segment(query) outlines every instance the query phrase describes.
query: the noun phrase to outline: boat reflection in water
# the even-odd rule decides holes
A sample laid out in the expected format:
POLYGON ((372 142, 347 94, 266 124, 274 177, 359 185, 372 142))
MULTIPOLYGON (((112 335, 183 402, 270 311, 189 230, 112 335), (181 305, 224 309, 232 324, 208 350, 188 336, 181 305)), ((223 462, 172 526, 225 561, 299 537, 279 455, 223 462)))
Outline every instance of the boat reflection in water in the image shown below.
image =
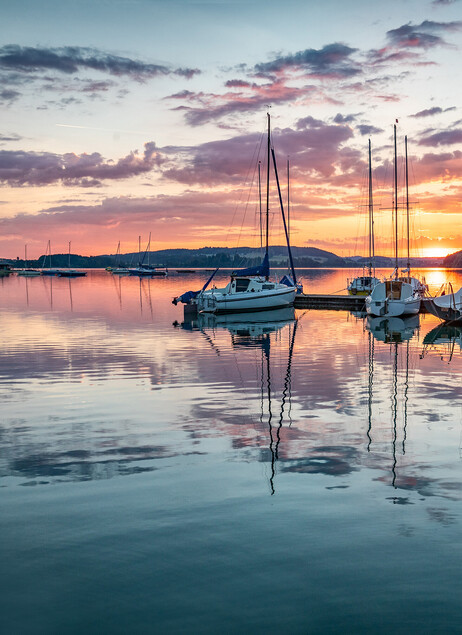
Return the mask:
POLYGON ((458 345, 459 353, 462 349, 462 325, 458 325, 446 323, 442 323, 427 333, 424 338, 421 359, 430 353, 435 353, 440 356, 442 361, 451 362, 458 345))
POLYGON ((196 323, 199 329, 208 328, 225 328, 233 335, 251 338, 249 342, 254 341, 258 342, 260 338, 271 332, 278 331, 288 324, 295 321, 295 311, 292 306, 268 311, 227 314, 220 314, 200 313, 193 324, 196 323))
MULTIPOLYGON (((402 488, 407 490, 406 477, 398 485, 398 455, 404 456, 406 451, 409 393, 409 373, 410 341, 420 326, 419 321, 419 315, 399 318, 368 318, 366 324, 368 331, 368 407, 367 452, 376 451, 373 436, 374 374, 375 340, 391 345, 391 395, 390 393, 392 434, 391 445, 392 462, 391 471, 391 484, 394 489, 402 488), (402 436, 400 444, 398 438, 398 428, 400 416, 400 411, 402 420, 402 436), (401 349, 401 369, 399 362, 401 349)), ((405 504, 407 499, 400 497, 392 497, 393 504, 405 504)))
MULTIPOLYGON (((214 314, 200 313, 195 320, 190 323, 186 322, 180 326, 187 329, 197 329, 204 333, 209 329, 213 331, 220 329, 228 330, 231 336, 231 344, 233 348, 255 348, 260 349, 261 355, 257 369, 257 373, 260 385, 260 411, 259 422, 261 427, 267 426, 268 434, 268 458, 264 460, 270 463, 269 486, 271 495, 275 495, 275 488, 276 464, 279 458, 279 448, 281 440, 281 430, 286 417, 289 421, 290 427, 291 396, 291 368, 298 322, 295 316, 295 311, 293 307, 287 307, 258 313, 253 312, 236 314, 214 314), (271 335, 276 335, 285 328, 289 329, 287 360, 283 382, 281 398, 275 399, 271 375, 271 335)), ((214 348, 213 337, 209 341, 214 348)))
POLYGON ((366 327, 373 335, 378 340, 386 343, 397 342, 402 342, 411 340, 420 325, 419 314, 406 317, 374 317, 368 316, 366 323, 366 327))

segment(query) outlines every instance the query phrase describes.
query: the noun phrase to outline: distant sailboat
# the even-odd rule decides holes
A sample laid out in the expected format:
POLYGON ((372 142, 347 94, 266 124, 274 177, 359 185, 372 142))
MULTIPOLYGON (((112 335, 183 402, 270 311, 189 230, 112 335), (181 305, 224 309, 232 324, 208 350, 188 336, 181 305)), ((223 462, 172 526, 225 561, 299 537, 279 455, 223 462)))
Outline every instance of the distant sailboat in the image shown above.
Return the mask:
POLYGON ((166 267, 162 268, 158 266, 150 265, 149 261, 150 255, 151 233, 149 233, 149 238, 147 246, 142 259, 141 257, 141 245, 140 243, 141 237, 139 237, 139 262, 138 267, 128 269, 131 276, 132 275, 150 277, 164 277, 168 275, 168 271, 166 267), (143 264, 146 257, 146 255, 148 260, 147 264, 143 264))
POLYGON ((52 268, 51 251, 51 243, 48 239, 47 249, 43 259, 41 270, 42 275, 58 275, 61 270, 56 268, 52 268), (48 267, 45 269, 47 258, 48 256, 48 267))
POLYGON ((119 240, 116 254, 115 263, 115 267, 108 267, 105 269, 109 271, 113 274, 126 274, 130 273, 130 272, 129 268, 120 266, 120 260, 121 256, 120 249, 120 242, 119 240))
POLYGON ((62 277, 72 278, 77 277, 81 277, 86 276, 86 272, 82 270, 71 269, 70 266, 71 247, 71 243, 69 240, 68 262, 68 268, 66 269, 59 270, 59 276, 62 277))
POLYGON ((27 243, 25 246, 25 251, 24 268, 23 268, 17 272, 18 277, 19 276, 27 276, 29 277, 38 276, 42 273, 39 270, 31 268, 28 267, 27 254, 27 243))

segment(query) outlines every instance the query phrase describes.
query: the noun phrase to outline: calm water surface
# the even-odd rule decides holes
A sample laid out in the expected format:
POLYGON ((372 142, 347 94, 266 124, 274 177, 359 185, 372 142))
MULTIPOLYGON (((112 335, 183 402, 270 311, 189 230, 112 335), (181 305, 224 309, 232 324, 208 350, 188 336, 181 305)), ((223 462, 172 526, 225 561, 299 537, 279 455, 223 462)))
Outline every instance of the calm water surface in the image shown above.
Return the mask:
MULTIPOLYGON (((0 279, 0 321, 1 325, 0 396, 1 625, 4 633, 197 633, 460 632, 462 495, 461 329, 443 327, 430 315, 387 322, 345 312, 283 311, 266 316, 207 318, 184 324, 182 307, 171 305, 172 296, 201 286, 209 273, 146 280, 119 278, 98 270, 79 280, 11 277, 0 279)), ((313 270, 304 272, 305 290, 327 293, 343 289, 348 271, 313 270)), ((429 271, 426 279, 434 290, 449 278, 457 289, 462 285, 461 272, 429 271)))

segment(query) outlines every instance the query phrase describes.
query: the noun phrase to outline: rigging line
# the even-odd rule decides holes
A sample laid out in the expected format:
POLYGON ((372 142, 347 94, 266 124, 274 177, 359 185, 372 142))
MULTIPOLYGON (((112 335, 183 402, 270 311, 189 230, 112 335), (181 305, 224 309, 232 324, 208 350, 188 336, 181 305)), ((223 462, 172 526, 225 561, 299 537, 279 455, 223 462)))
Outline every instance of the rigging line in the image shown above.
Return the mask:
MULTIPOLYGON (((254 151, 251 160, 249 164, 244 182, 243 189, 245 189, 247 185, 248 178, 252 165, 254 165, 255 155, 259 156, 265 132, 263 131, 260 135, 260 139, 255 145, 254 151)), ((226 240, 227 244, 229 241, 229 237, 233 226, 237 211, 241 204, 242 200, 242 191, 240 197, 235 205, 233 215, 231 220, 231 224, 229 225, 226 240)))
POLYGON ((245 205, 244 212, 238 237, 238 246, 239 246, 243 228, 245 221, 249 204, 250 198, 252 194, 252 187, 255 180, 255 174, 257 170, 257 165, 254 165, 254 169, 252 177, 252 183, 251 187, 248 188, 248 193, 247 200, 245 205))

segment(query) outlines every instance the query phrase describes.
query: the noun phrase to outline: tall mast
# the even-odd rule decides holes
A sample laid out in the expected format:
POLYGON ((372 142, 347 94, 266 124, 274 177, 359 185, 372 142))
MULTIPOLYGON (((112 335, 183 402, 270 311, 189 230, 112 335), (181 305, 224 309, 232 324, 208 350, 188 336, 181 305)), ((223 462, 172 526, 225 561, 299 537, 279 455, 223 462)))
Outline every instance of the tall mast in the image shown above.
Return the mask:
POLYGON ((267 122, 268 126, 267 131, 267 180, 266 184, 267 188, 266 195, 266 240, 265 255, 268 260, 269 254, 269 186, 270 164, 271 145, 270 136, 270 115, 271 114, 267 113, 267 122))
POLYGON ((395 242, 395 279, 399 278, 398 277, 398 199, 397 201, 398 193, 398 183, 397 160, 397 140, 396 136, 397 128, 395 123, 394 125, 394 200, 395 242))
POLYGON ((375 274, 375 255, 374 232, 373 200, 372 175, 371 147, 371 140, 369 139, 368 157, 369 161, 369 276, 372 277, 374 269, 374 276, 375 274))
POLYGON ((260 247, 261 249, 263 245, 262 228, 262 206, 261 183, 261 161, 258 161, 258 181, 259 203, 259 216, 260 238, 260 247))
POLYGON ((68 267, 70 270, 70 262, 71 246, 71 241, 69 241, 68 246, 68 267))
POLYGON ((410 275, 410 226, 409 203, 409 190, 408 167, 408 153, 407 134, 405 137, 405 174, 406 196, 406 208, 407 230, 407 263, 408 275, 410 275))
POLYGON ((288 156, 287 158, 287 222, 289 238, 290 238, 290 161, 288 156))

